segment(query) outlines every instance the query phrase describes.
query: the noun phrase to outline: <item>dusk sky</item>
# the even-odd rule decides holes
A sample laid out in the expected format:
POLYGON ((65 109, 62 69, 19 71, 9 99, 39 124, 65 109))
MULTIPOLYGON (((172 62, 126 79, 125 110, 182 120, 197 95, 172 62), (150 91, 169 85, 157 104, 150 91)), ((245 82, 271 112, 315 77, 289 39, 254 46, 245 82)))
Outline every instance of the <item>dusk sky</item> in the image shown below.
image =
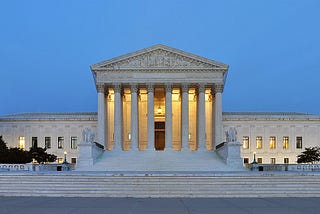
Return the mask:
POLYGON ((124 54, 145 48, 159 43, 230 65, 227 80, 223 94, 223 111, 239 111, 298 112, 320 114, 319 84, 320 78, 320 0, 314 0, 192 0, 143 0, 132 1, 110 0, 27 0, 2 0, 0 4, 0 59, 1 65, 0 104, 0 115, 22 112, 97 112, 97 94, 89 65, 124 54))

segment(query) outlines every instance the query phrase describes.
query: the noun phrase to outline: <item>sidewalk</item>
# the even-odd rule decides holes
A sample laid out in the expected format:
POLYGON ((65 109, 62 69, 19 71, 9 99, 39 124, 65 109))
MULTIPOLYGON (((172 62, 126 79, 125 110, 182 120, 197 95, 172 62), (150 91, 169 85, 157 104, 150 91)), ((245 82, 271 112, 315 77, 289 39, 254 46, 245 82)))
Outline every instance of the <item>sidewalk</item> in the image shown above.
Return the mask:
POLYGON ((233 213, 242 214, 271 214, 283 213, 298 214, 313 214, 320 213, 320 198, 204 198, 200 199, 186 198, 126 198, 73 198, 63 197, 59 198, 49 197, 0 197, 0 214, 32 214, 36 213, 57 214, 134 214, 156 214, 160 213, 173 214, 210 214, 214 213, 223 214, 233 213))

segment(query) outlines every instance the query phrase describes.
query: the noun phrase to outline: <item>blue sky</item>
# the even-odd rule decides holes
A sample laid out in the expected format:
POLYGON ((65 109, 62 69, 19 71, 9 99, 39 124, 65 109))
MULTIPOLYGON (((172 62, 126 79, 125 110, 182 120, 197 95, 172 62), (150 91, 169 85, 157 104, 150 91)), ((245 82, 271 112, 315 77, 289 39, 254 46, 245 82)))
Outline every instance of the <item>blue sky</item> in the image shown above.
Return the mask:
POLYGON ((0 2, 0 59, 1 65, 0 104, 0 115, 21 112, 34 112, 97 111, 97 96, 89 66, 98 62, 160 43, 231 65, 223 95, 223 111, 281 111, 300 112, 320 114, 319 84, 320 76, 320 1, 316 0, 220 0, 160 0, 128 1, 110 0, 51 0, 46 1, 40 0, 9 0, 0 2))

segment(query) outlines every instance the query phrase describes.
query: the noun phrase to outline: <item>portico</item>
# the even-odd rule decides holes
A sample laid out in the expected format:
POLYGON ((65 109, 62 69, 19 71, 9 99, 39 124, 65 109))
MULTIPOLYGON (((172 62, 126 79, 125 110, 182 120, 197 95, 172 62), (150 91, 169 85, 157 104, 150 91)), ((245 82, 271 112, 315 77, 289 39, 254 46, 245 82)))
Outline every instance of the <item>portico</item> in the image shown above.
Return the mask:
POLYGON ((200 150, 205 151, 214 149, 216 145, 222 142, 222 94, 229 65, 224 64, 162 45, 156 45, 151 47, 96 64, 91 66, 98 94, 98 143, 104 145, 106 150, 115 151, 150 151, 154 150, 165 151, 169 150, 178 151, 200 150))

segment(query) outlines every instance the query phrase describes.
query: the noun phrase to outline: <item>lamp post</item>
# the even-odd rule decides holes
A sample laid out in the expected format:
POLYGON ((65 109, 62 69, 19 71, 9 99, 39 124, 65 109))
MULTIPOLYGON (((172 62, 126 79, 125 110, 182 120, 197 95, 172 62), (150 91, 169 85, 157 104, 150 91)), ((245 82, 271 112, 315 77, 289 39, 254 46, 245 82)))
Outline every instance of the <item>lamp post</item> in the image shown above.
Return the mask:
POLYGON ((258 171, 259 170, 259 166, 256 160, 256 152, 254 152, 253 155, 254 155, 253 158, 253 162, 251 164, 251 170, 254 171, 258 171))
POLYGON ((69 163, 67 161, 67 151, 64 151, 64 160, 62 164, 62 171, 69 171, 70 170, 69 163))

